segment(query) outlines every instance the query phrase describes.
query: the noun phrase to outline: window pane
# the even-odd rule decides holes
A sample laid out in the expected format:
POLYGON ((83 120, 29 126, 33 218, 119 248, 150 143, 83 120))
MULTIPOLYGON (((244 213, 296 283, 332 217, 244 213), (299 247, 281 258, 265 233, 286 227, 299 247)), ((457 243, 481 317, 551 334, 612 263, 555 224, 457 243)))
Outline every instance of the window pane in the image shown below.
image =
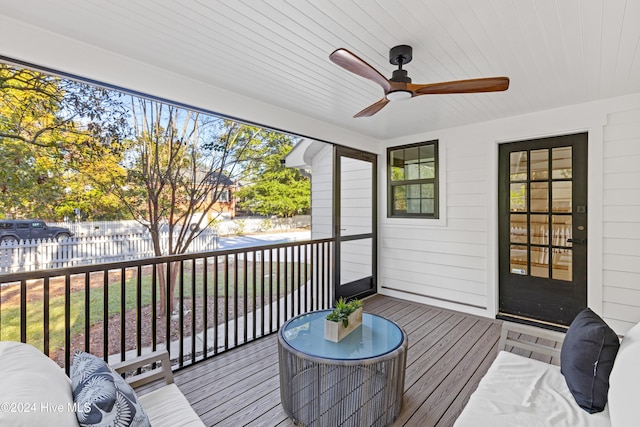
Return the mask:
POLYGON ((407 187, 408 191, 407 198, 412 199, 416 199, 421 198, 421 187, 418 183, 413 185, 408 185, 407 187))
POLYGON ((531 212, 549 212, 549 207, 548 182, 541 182, 535 183, 531 182, 531 212))
POLYGON ((391 180, 394 181, 404 180, 405 175, 404 170, 404 150, 395 150, 390 153, 391 180))
POLYGON ((526 246, 521 246, 511 245, 510 250, 510 270, 512 274, 527 275, 527 250, 526 246))
POLYGON ((573 252, 572 249, 553 249, 553 254, 552 277, 554 279, 568 281, 572 281, 572 256, 573 252))
POLYGON ((510 217, 510 239, 511 243, 527 243, 528 232, 527 219, 527 214, 511 214, 510 217))
POLYGON ((552 179, 567 179, 572 178, 572 147, 561 147, 552 149, 552 179))
POLYGON ((553 215, 552 219, 553 223, 552 227, 553 229, 553 240, 552 244, 555 246, 572 246, 571 242, 567 242, 567 240, 572 238, 572 217, 569 215, 553 215))
POLYGON ((549 228, 548 219, 548 215, 530 215, 531 227, 531 244, 548 245, 549 228))
POLYGON ((406 202, 406 186, 403 185, 393 186, 393 212, 399 213, 403 213, 407 211, 406 202))
POLYGON ((431 179, 435 177, 435 166, 434 162, 428 162, 424 163, 421 163, 419 167, 420 169, 420 178, 423 179, 431 179))
POLYGON ((548 163, 549 149, 543 149, 541 150, 533 150, 530 152, 531 162, 531 179, 533 180, 548 179, 548 163))
POLYGON ((511 183, 510 186, 510 212, 523 212, 527 210, 526 183, 521 183, 515 184, 511 183))
POLYGON ((510 181, 521 181, 527 179, 527 151, 522 151, 520 152, 514 152, 510 153, 510 181))
POLYGON ((424 198, 429 198, 433 199, 435 196, 434 188, 434 184, 422 184, 421 187, 421 197, 424 198))
POLYGON ((435 152, 434 145, 430 144, 428 145, 419 147, 420 159, 421 162, 433 162, 435 159, 435 152))
POLYGON ((408 199, 407 202, 407 213, 420 213, 421 209, 421 200, 419 199, 408 199))
POLYGON ((548 248, 544 247, 531 247, 531 276, 545 278, 549 278, 549 267, 548 252, 548 248))
POLYGON ((572 181, 557 181, 552 183, 553 211, 554 212, 561 212, 572 213, 572 181))
POLYGON ((434 212, 434 208, 435 204, 434 203, 434 199, 422 199, 421 201, 421 205, 422 207, 421 212, 427 214, 433 214, 434 212))
POLYGON ((419 165, 418 163, 414 163, 412 164, 407 164, 405 168, 405 179, 408 180, 412 180, 419 179, 420 177, 420 172, 419 165))

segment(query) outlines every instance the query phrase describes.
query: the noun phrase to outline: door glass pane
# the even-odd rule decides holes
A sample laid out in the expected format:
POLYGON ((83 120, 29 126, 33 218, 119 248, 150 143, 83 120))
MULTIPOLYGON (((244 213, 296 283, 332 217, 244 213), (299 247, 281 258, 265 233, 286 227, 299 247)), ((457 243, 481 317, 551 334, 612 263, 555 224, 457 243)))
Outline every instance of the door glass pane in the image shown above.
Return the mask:
POLYGON ((511 214, 510 217, 510 239, 511 243, 522 243, 526 244, 528 235, 527 220, 527 214, 511 214))
POLYGON ((510 245, 510 272, 513 274, 523 275, 527 275, 527 246, 510 245))
POLYGON ((554 181, 552 184, 553 212, 561 212, 572 213, 572 181, 554 181))
POLYGON ((543 149, 541 150, 533 150, 530 152, 531 162, 531 180, 535 180, 548 179, 548 163, 549 149, 543 149))
POLYGON ((552 179, 568 179, 572 178, 572 147, 571 146, 567 147, 561 147, 552 149, 552 179))
POLYGON ((342 285, 372 276, 372 239, 363 239, 341 242, 340 251, 340 285, 342 285))
POLYGON ((553 254, 552 277, 554 279, 568 281, 572 281, 572 256, 573 252, 572 249, 553 249, 553 254))
POLYGON ((571 242, 567 242, 567 240, 572 238, 572 217, 568 215, 553 215, 552 219, 553 225, 552 224, 553 234, 553 240, 552 244, 555 246, 572 246, 571 242))
POLYGON ((341 161, 340 178, 340 221, 341 235, 346 236, 371 233, 373 229, 373 217, 372 212, 373 206, 372 183, 373 167, 370 162, 354 159, 346 157, 342 157, 341 161))
POLYGON ((519 183, 515 184, 511 183, 510 186, 510 212, 524 212, 527 210, 526 183, 519 183))
POLYGON ((548 219, 548 215, 530 215, 531 227, 531 243, 534 244, 544 245, 548 244, 549 228, 548 219))
POLYGON ((531 259, 531 276, 539 277, 544 278, 548 278, 549 276, 548 248, 544 247, 531 247, 530 251, 531 259))
POLYGON ((521 181, 527 179, 527 151, 521 151, 519 152, 514 152, 510 153, 510 181, 521 181))
POLYGON ((531 212, 549 212, 549 206, 548 182, 533 182, 530 184, 531 188, 531 212))

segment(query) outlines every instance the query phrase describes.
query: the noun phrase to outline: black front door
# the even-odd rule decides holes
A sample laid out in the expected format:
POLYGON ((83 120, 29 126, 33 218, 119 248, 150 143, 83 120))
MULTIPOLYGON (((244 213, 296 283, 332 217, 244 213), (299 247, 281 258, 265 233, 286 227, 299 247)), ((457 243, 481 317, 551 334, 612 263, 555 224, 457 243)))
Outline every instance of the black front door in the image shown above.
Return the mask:
POLYGON ((569 325, 577 313, 587 306, 587 133, 579 134, 502 144, 499 148, 499 317, 514 318, 565 326, 569 325))

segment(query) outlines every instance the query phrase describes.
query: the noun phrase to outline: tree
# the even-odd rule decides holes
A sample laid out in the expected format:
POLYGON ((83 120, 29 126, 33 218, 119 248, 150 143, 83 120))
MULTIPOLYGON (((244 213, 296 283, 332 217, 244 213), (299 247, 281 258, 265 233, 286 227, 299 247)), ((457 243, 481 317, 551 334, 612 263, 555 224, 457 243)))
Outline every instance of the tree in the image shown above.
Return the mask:
MULTIPOLYGON (((219 197, 229 189, 228 179, 237 180, 252 161, 251 155, 262 142, 258 136, 265 131, 260 128, 246 125, 145 99, 130 97, 134 135, 126 155, 128 174, 124 185, 113 187, 125 204, 133 217, 138 219, 150 231, 156 256, 185 253, 192 241, 216 218, 213 210, 219 197), (160 238, 161 229, 168 231, 168 245, 162 245, 160 238)), ((173 310, 177 265, 171 265, 169 275, 170 293, 169 310, 173 310)), ((164 269, 159 268, 160 285, 166 285, 164 269)))
POLYGON ((0 64, 0 194, 0 209, 13 215, 48 218, 62 218, 80 206, 72 200, 88 192, 93 200, 91 213, 95 212, 95 206, 108 206, 115 211, 109 194, 100 193, 91 183, 97 175, 82 159, 100 154, 101 164, 110 157, 103 154, 117 155, 118 142, 127 132, 125 113, 118 93, 67 80, 49 76, 35 71, 0 64))
POLYGON ((236 195, 241 199, 240 206, 251 211, 264 216, 275 215, 281 217, 288 217, 307 212, 310 207, 310 181, 308 177, 302 174, 300 170, 286 167, 281 162, 293 147, 295 140, 286 135, 280 135, 269 138, 262 151, 261 156, 254 159, 251 170, 252 174, 250 178, 251 184, 240 190, 236 195))

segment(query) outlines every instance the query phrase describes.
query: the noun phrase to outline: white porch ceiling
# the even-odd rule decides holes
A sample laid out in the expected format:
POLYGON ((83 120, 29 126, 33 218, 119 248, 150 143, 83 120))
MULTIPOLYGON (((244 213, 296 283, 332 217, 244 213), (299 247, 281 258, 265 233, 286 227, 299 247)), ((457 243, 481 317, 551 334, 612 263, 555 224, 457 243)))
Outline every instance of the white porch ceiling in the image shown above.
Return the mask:
POLYGON ((269 104, 381 140, 628 94, 640 92, 640 0, 311 0, 230 0, 226 1, 196 0, 25 0, 1 2, 0 14, 269 104), (405 67, 415 83, 421 83, 506 75, 512 79, 509 91, 500 93, 426 96, 390 104, 374 117, 353 119, 354 114, 382 97, 382 89, 375 84, 343 70, 329 61, 328 56, 336 47, 348 48, 389 78, 394 67, 388 61, 388 49, 401 43, 413 46, 413 61, 405 67))

